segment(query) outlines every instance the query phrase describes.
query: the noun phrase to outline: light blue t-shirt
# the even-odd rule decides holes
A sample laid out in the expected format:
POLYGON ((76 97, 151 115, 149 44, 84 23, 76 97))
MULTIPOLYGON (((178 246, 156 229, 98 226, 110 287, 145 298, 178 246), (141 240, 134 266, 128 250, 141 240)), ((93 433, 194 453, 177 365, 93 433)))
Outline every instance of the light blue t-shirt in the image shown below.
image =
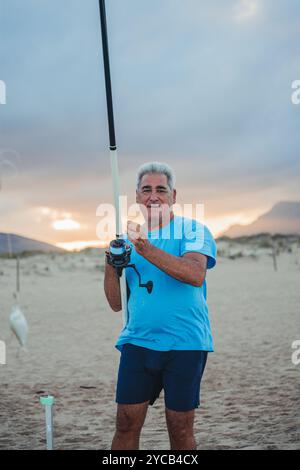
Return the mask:
MULTIPOLYGON (((153 289, 150 295, 145 288, 139 287, 138 276, 132 268, 126 268, 126 278, 130 291, 128 303, 128 322, 121 332, 115 347, 121 351, 123 344, 128 343, 158 351, 181 350, 196 350, 213 351, 213 343, 206 299, 206 280, 200 288, 177 280, 158 268, 136 252, 133 244, 126 240, 132 247, 131 264, 135 264, 141 276, 141 283, 153 282, 153 289)), ((162 228, 148 233, 149 242, 158 248, 172 255, 180 257, 189 252, 198 252, 207 256, 207 268, 212 269, 216 263, 216 244, 208 228, 195 220, 174 216, 170 223, 162 228)))

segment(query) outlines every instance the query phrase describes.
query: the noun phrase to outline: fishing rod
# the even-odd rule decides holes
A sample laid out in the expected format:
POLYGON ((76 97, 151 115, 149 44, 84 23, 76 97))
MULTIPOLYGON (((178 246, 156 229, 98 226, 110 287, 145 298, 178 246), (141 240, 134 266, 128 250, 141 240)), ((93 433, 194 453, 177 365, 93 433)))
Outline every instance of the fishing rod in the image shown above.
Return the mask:
MULTIPOLYGON (((108 42, 107 25, 105 4, 105 0, 99 0, 102 46, 105 82, 107 110, 109 137, 109 144, 111 168, 113 187, 113 193, 115 210, 116 230, 115 250, 122 254, 123 251, 126 256, 126 248, 124 240, 121 239, 122 227, 119 195, 120 197, 119 182, 118 159, 116 141, 113 106, 112 91, 110 67, 108 42)), ((126 325, 128 319, 127 306, 127 290, 125 272, 119 272, 122 307, 123 324, 126 325)))
POLYGON ((118 162, 114 118, 111 79, 108 42, 107 25, 105 4, 105 0, 99 0, 102 41, 103 58, 105 82, 107 107, 108 124, 109 134, 109 143, 114 200, 116 219, 116 239, 110 243, 109 251, 106 252, 107 258, 107 262, 115 268, 120 280, 123 322, 124 326, 126 325, 128 320, 127 297, 127 289, 126 278, 124 272, 124 268, 132 268, 136 272, 140 288, 146 288, 150 295, 154 286, 152 281, 142 284, 140 275, 134 264, 130 264, 130 259, 131 249, 122 238, 122 228, 120 206, 119 197, 120 193, 119 188, 119 179, 118 162))

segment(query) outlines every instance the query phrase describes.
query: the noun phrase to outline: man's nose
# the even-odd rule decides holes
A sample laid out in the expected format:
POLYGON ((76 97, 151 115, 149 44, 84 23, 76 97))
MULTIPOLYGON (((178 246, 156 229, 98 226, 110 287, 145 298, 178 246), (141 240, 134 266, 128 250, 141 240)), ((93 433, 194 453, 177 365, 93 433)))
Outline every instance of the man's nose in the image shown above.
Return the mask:
POLYGON ((156 192, 155 190, 151 192, 150 199, 151 202, 155 202, 158 201, 158 197, 156 192))

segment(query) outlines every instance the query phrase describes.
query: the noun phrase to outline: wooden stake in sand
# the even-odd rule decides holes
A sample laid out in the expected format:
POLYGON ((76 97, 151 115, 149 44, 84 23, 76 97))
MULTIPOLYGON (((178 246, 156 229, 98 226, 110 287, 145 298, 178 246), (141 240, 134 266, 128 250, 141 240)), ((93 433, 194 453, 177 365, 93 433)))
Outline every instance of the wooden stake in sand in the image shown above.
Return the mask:
POLYGON ((271 246, 271 250, 272 250, 271 254, 273 261, 274 272, 275 271, 277 271, 277 248, 276 243, 271 234, 269 237, 271 246))
POLYGON ((16 291, 18 296, 20 292, 20 262, 19 257, 17 254, 16 261, 17 259, 17 263, 16 270, 17 270, 16 275, 16 291))

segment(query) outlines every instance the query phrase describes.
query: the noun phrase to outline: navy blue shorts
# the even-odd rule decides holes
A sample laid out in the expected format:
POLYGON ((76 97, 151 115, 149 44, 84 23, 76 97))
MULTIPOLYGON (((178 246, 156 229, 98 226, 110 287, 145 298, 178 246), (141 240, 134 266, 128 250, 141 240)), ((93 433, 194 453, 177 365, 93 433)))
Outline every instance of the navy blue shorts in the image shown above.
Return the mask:
POLYGON ((164 352, 152 350, 137 346, 128 343, 123 345, 120 361, 116 398, 116 402, 120 404, 137 404, 149 401, 151 406, 159 396, 162 389, 164 389, 165 404, 168 409, 176 411, 189 411, 198 407, 200 403, 200 385, 207 358, 207 351, 187 350, 175 350, 164 352))

